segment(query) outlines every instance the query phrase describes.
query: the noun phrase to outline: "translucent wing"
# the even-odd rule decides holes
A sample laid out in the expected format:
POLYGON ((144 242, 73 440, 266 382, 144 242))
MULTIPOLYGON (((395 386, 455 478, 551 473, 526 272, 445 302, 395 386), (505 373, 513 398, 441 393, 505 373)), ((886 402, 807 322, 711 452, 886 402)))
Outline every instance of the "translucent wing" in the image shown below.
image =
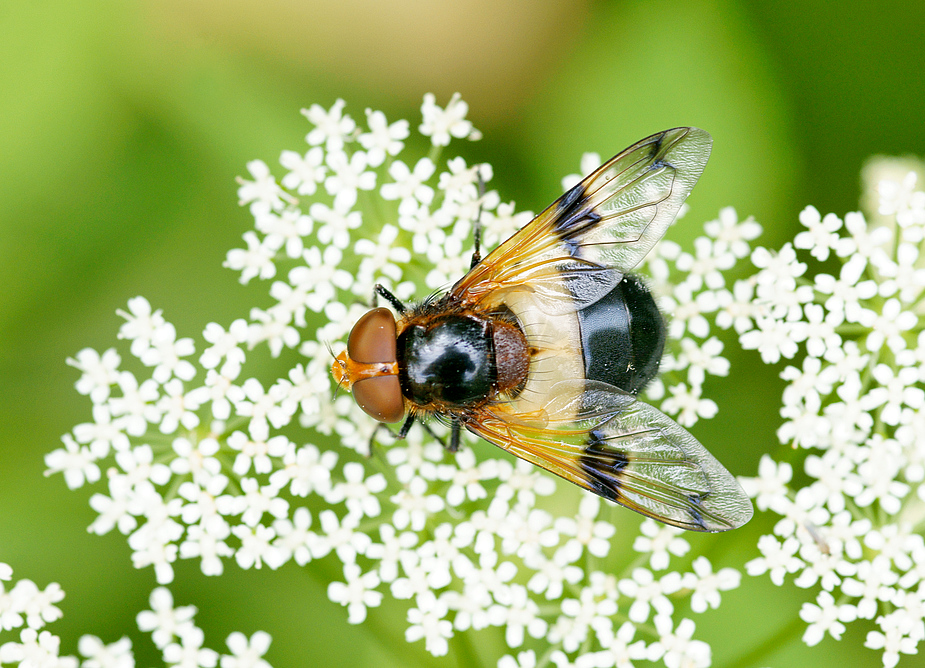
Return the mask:
POLYGON ((451 289, 450 295, 465 303, 476 303, 493 293, 526 285, 539 296, 540 308, 549 313, 564 313, 588 306, 614 288, 628 271, 635 267, 664 234, 699 178, 709 157, 712 141, 708 132, 695 128, 677 128, 658 133, 638 142, 610 160, 557 200, 532 221, 489 254, 451 289))
POLYGON ((688 530, 715 532, 732 529, 747 523, 753 514, 751 502, 736 480, 691 434, 658 410, 607 384, 594 381, 561 381, 555 387, 545 408, 529 414, 515 413, 507 403, 486 407, 464 421, 468 429, 514 455, 543 468, 583 488, 656 520, 688 530))

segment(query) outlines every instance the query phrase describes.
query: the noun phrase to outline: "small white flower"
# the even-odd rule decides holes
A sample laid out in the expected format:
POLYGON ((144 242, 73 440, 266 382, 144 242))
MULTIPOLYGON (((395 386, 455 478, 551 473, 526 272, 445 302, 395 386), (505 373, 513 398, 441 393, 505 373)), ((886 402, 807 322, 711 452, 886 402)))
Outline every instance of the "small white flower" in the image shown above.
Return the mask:
POLYGON ((336 552, 338 559, 345 564, 354 563, 358 554, 365 554, 372 542, 368 534, 357 530, 360 520, 359 516, 350 514, 340 520, 332 510, 323 510, 319 515, 319 519, 323 533, 318 535, 318 539, 312 547, 312 557, 317 558, 322 558, 332 551, 336 552))
POLYGON ((498 659, 497 668, 535 668, 537 664, 535 652, 532 649, 518 653, 516 658, 510 655, 506 655, 498 659))
POLYGON ((561 642, 563 649, 567 652, 575 652, 587 640, 589 629, 612 626, 611 617, 617 613, 617 602, 610 597, 598 598, 590 587, 586 587, 581 590, 578 598, 564 598, 561 603, 561 614, 550 630, 549 638, 553 643, 561 642))
POLYGON ((312 492, 324 496, 328 493, 331 487, 331 473, 337 461, 337 453, 330 451, 321 452, 316 446, 309 444, 298 448, 294 446, 288 447, 283 456, 283 467, 276 470, 270 475, 270 483, 277 488, 282 489, 288 484, 290 492, 296 496, 305 497, 312 492))
POLYGON ((59 656, 60 646, 60 638, 47 631, 38 632, 34 629, 26 628, 19 633, 20 642, 7 642, 0 646, 0 663, 15 663, 22 668, 41 667, 49 666, 56 668, 77 668, 78 663, 75 657, 59 656))
POLYGON ((897 610, 889 614, 878 617, 877 622, 881 631, 869 631, 865 642, 865 647, 884 650, 883 659, 884 668, 892 668, 898 664, 901 654, 913 655, 918 653, 918 644, 923 635, 921 631, 922 621, 909 614, 904 610, 897 610))
POLYGON ((280 164, 289 171, 280 183, 289 190, 294 190, 301 195, 312 195, 316 192, 318 184, 323 182, 327 172, 327 168, 324 164, 324 151, 319 147, 315 147, 306 152, 304 156, 294 151, 285 150, 281 153, 280 164))
POLYGON ((176 637, 186 636, 193 627, 193 618, 197 611, 195 606, 182 606, 175 609, 171 592, 166 587, 157 587, 152 593, 149 599, 151 609, 139 613, 136 620, 140 630, 152 633, 152 638, 156 646, 161 649, 165 647, 176 637))
POLYGON ((762 231, 761 225, 750 217, 743 221, 739 221, 737 211, 732 207, 726 207, 720 210, 718 219, 704 224, 704 229, 708 236, 716 240, 720 247, 727 247, 734 257, 741 259, 747 257, 750 251, 749 243, 758 237, 762 231))
MULTIPOLYGON (((636 627, 632 622, 626 621, 620 627, 615 634, 611 628, 604 628, 597 630, 598 639, 604 649, 586 656, 593 657, 594 662, 587 665, 604 668, 632 668, 633 662, 648 659, 649 653, 643 640, 632 641, 636 631, 636 627)), ((576 668, 580 667, 576 663, 576 668)))
POLYGON ((360 267, 359 285, 363 286, 363 291, 367 294, 371 294, 373 278, 376 274, 381 273, 396 282, 402 277, 402 269, 397 265, 404 264, 410 261, 411 255, 407 248, 395 244, 399 232, 398 228, 391 225, 385 225, 375 242, 369 239, 359 239, 355 246, 355 250, 358 255, 365 256, 360 267))
POLYGON ((796 235, 794 239, 794 246, 799 249, 808 249, 813 257, 820 261, 828 259, 830 251, 834 251, 841 256, 847 255, 851 251, 844 246, 846 240, 838 235, 838 231, 842 228, 842 220, 830 213, 823 218, 815 207, 808 206, 799 214, 799 221, 808 229, 796 235))
POLYGON ((302 253, 304 246, 304 238, 311 234, 314 224, 312 219, 297 209, 289 208, 278 214, 270 212, 255 216, 255 229, 266 235, 263 242, 268 247, 284 249, 286 256, 290 258, 298 258, 302 253))
POLYGON ((74 358, 67 358, 66 363, 81 371, 82 375, 75 385, 78 392, 83 395, 89 396, 94 404, 102 403, 109 398, 112 386, 118 383, 121 358, 114 348, 107 349, 102 355, 90 348, 85 348, 77 353, 74 358))
POLYGON ((334 208, 343 211, 350 209, 356 203, 358 190, 368 191, 376 187, 376 173, 367 169, 368 161, 365 152, 357 151, 348 156, 345 152, 337 151, 328 154, 327 163, 331 170, 331 174, 325 178, 324 184, 327 192, 334 197, 334 208))
POLYGON ((243 237, 247 245, 247 249, 235 249, 228 251, 223 266, 241 272, 240 282, 246 285, 254 276, 265 280, 272 278, 276 275, 276 266, 274 261, 278 247, 273 246, 270 242, 262 242, 252 231, 244 232, 243 237))
POLYGON ((67 486, 72 490, 82 486, 85 482, 94 483, 100 479, 100 470, 96 463, 97 458, 92 454, 87 446, 79 446, 70 435, 63 435, 62 440, 65 446, 45 455, 45 463, 47 468, 44 475, 48 476, 58 472, 63 472, 67 486))
POLYGON ((85 668, 134 668, 135 664, 132 652, 131 639, 124 637, 114 643, 108 645, 102 642, 97 636, 85 635, 80 638, 78 645, 78 650, 85 658, 81 665, 85 668))
POLYGON ((689 427, 696 423, 699 418, 711 418, 715 416, 718 410, 716 403, 710 399, 702 398, 701 394, 702 390, 698 386, 690 387, 683 383, 668 388, 671 395, 662 402, 662 409, 668 414, 675 415, 678 423, 685 427, 689 427))
POLYGON ((228 636, 226 643, 232 655, 222 655, 220 663, 221 668, 271 668, 269 663, 262 658, 268 650, 272 640, 271 636, 263 631, 256 631, 249 640, 243 633, 235 632, 228 636))
POLYGON ((609 522, 595 521, 600 511, 601 501, 599 497, 590 495, 584 495, 580 504, 578 512, 574 518, 560 517, 555 520, 555 529, 560 535, 571 537, 569 543, 574 542, 579 549, 587 549, 589 553, 602 559, 608 554, 610 547, 610 540, 617 531, 609 522))
POLYGON ((420 206, 429 206, 433 200, 434 190, 425 183, 432 177, 436 170, 434 163, 428 158, 424 157, 417 162, 412 170, 403 162, 399 160, 393 161, 389 168, 389 174, 392 178, 393 182, 383 184, 379 190, 384 200, 400 200, 399 215, 408 215, 416 210, 420 206))
POLYGON ((320 105, 313 104, 310 108, 302 110, 302 114, 316 127, 306 135, 306 142, 313 146, 324 144, 328 152, 338 152, 343 149, 345 141, 355 130, 355 123, 351 117, 342 113, 346 105, 345 100, 337 99, 329 111, 325 111, 320 105))
POLYGON ((329 599, 348 608, 348 622, 352 624, 358 624, 365 621, 368 607, 378 607, 382 600, 382 594, 376 590, 380 583, 379 575, 374 570, 361 575, 359 566, 355 564, 344 564, 344 576, 347 583, 333 582, 328 585, 328 595, 329 599))
POLYGON ((423 122, 418 129, 422 135, 431 137, 431 141, 434 146, 447 146, 450 142, 451 137, 475 140, 482 136, 465 117, 468 112, 468 104, 463 101, 459 93, 454 93, 444 110, 435 104, 435 96, 429 93, 424 96, 424 101, 421 108, 423 122))
POLYGON ((667 596, 674 593, 682 587, 682 576, 677 572, 670 572, 663 576, 660 580, 656 580, 651 571, 643 568, 634 568, 631 577, 619 580, 619 589, 621 593, 633 599, 628 614, 630 620, 637 623, 645 622, 649 617, 651 608, 654 607, 656 616, 663 615, 670 616, 673 611, 673 606, 667 596))
POLYGON ((219 656, 216 651, 202 647, 204 640, 204 634, 202 630, 196 627, 191 627, 181 636, 179 643, 173 642, 163 648, 163 657, 165 661, 171 664, 176 668, 212 668, 217 665, 219 656))
POLYGON ((860 323, 872 330, 865 341, 867 349, 873 352, 880 350, 884 343, 895 353, 905 349, 907 345, 903 333, 912 329, 916 326, 918 319, 912 312, 902 309, 902 304, 897 298, 891 298, 884 303, 881 311, 877 313, 871 310, 863 310, 860 317, 860 323))
POLYGON ((270 210, 280 210, 284 208, 287 197, 275 180, 267 165, 261 159, 248 162, 246 166, 254 181, 239 179, 240 187, 238 191, 239 205, 250 204, 251 212, 255 214, 270 210))
POLYGON ((89 450, 92 456, 97 459, 102 459, 109 455, 111 450, 124 451, 130 447, 130 441, 122 428, 122 421, 118 419, 113 419, 110 406, 106 404, 94 405, 92 411, 94 422, 76 425, 73 430, 75 442, 82 444, 88 444, 89 450))
POLYGON ((506 590, 506 594, 499 603, 493 606, 488 614, 498 620, 498 625, 505 627, 505 641, 510 648, 519 647, 524 643, 525 633, 534 638, 543 637, 547 632, 548 624, 540 615, 539 607, 533 600, 528 597, 527 589, 519 585, 512 585, 506 590))
POLYGON ((312 553, 318 540, 317 534, 310 530, 312 522, 312 515, 306 507, 299 507, 292 513, 292 519, 286 518, 280 518, 274 521, 273 528, 277 537, 273 545, 280 551, 282 563, 292 558, 298 565, 303 566, 313 559, 312 553))
POLYGON ((731 568, 724 568, 713 574, 712 566, 707 558, 700 556, 692 564, 693 572, 684 574, 683 580, 683 587, 693 590, 691 601, 691 608, 694 612, 701 613, 710 608, 717 609, 720 603, 720 592, 738 588, 741 577, 739 572, 731 568))
POLYGON ((345 503, 349 514, 361 517, 376 517, 381 513, 380 501, 376 495, 386 489, 387 485, 385 478, 380 472, 367 477, 363 465, 355 462, 348 462, 343 468, 344 481, 336 483, 326 495, 327 503, 345 503))
POLYGON ((396 508, 392 518, 393 523, 397 529, 402 530, 408 528, 416 532, 422 531, 429 517, 441 511, 445 506, 443 498, 429 492, 427 483, 422 477, 414 477, 403 490, 394 495, 390 499, 396 508))
POLYGON ((645 553, 650 553, 650 567, 654 570, 664 570, 668 567, 670 558, 669 553, 678 556, 684 556, 690 549, 690 544, 680 535, 681 531, 675 527, 658 523, 647 518, 640 526, 640 535, 633 541, 633 549, 638 552, 645 553))
POLYGON ((803 636, 803 640, 808 646, 813 646, 819 643, 827 632, 838 641, 845 630, 844 623, 854 621, 857 617, 857 611, 855 606, 849 604, 837 605, 832 595, 828 591, 823 591, 817 596, 816 601, 818 605, 804 602, 799 613, 801 618, 809 624, 803 636))
POLYGON ((448 644, 447 639, 453 636, 452 622, 444 618, 447 613, 446 602, 431 595, 417 597, 417 606, 408 610, 407 618, 410 626, 406 629, 405 637, 408 642, 415 642, 423 638, 426 650, 434 656, 445 656, 448 651, 448 644))
POLYGON ((786 539, 781 542, 773 535, 763 535, 758 542, 758 548, 762 556, 747 562, 745 568, 749 575, 759 575, 769 572, 771 581, 778 586, 782 585, 786 574, 797 572, 805 563, 795 556, 800 546, 799 540, 791 537, 786 539))
POLYGON ((655 618, 655 625, 659 635, 658 641, 649 647, 648 658, 654 660, 660 656, 667 668, 706 668, 711 665, 711 651, 709 645, 701 641, 692 638, 695 627, 694 622, 689 619, 684 619, 673 629, 672 618, 666 615, 660 615, 655 618))
POLYGON ((251 527, 244 525, 237 525, 232 528, 232 533, 241 541, 241 545, 235 553, 235 559, 239 567, 246 570, 251 568, 260 569, 265 562, 271 569, 275 569, 282 565, 286 556, 284 551, 274 545, 274 540, 277 536, 273 528, 262 525, 251 527))
POLYGON ((401 119, 389 125, 384 112, 366 109, 366 113, 369 132, 360 134, 357 139, 367 152, 370 166, 377 167, 385 161, 387 156, 393 157, 400 153, 404 145, 404 141, 410 134, 408 121, 401 119))

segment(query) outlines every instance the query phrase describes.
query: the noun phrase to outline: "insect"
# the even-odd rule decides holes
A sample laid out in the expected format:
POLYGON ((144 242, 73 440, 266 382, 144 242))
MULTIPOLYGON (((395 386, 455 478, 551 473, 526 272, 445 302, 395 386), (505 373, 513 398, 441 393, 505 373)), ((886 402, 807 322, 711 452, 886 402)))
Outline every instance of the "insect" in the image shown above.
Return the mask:
POLYGON ((484 258, 479 257, 479 227, 471 269, 446 293, 409 308, 382 286, 375 289, 399 314, 382 307, 370 309, 352 328, 346 349, 336 357, 331 370, 339 385, 349 390, 363 411, 384 424, 404 421, 397 437, 404 438, 415 421, 431 415, 451 425, 448 449, 456 451, 463 427, 497 446, 602 497, 660 521, 689 530, 716 532, 743 526, 752 516, 752 504, 736 480, 692 435, 663 413, 637 399, 638 392, 656 375, 665 341, 666 324, 645 285, 630 273, 664 234, 702 173, 712 147, 711 135, 697 128, 676 128, 652 135, 627 148, 584 179, 484 258))

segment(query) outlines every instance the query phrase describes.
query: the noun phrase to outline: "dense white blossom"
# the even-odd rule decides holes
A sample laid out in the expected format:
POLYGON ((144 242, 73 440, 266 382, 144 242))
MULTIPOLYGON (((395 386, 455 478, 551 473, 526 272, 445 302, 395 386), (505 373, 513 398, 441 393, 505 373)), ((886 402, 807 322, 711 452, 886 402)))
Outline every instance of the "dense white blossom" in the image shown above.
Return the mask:
POLYGON ((775 585, 784 585, 791 574, 793 584, 808 591, 799 615, 806 624, 803 641, 816 646, 827 634, 837 640, 856 619, 873 620, 879 630, 868 632, 866 647, 883 652, 883 666, 894 667, 902 654, 914 654, 925 635, 921 589, 925 575, 925 548, 921 520, 925 511, 923 487, 925 450, 920 414, 924 404, 922 299, 925 276, 918 262, 925 233, 925 194, 915 188, 920 176, 914 171, 901 171, 901 162, 882 159, 865 168, 865 212, 848 213, 843 219, 808 206, 799 216, 805 230, 777 252, 757 247, 751 257, 759 271, 749 281, 757 286, 755 308, 763 313, 752 327, 737 328, 743 347, 757 349, 765 362, 794 358, 780 373, 785 382, 778 437, 788 452, 778 462, 763 456, 757 476, 743 483, 760 508, 780 516, 773 533, 759 538, 759 555, 745 565, 749 575, 768 574, 775 585), (792 475, 801 466, 805 477, 792 475))
MULTIPOLYGON (((469 268, 475 223, 483 226, 484 252, 532 219, 489 187, 492 168, 440 153, 454 139, 479 139, 458 94, 443 109, 427 94, 418 130, 432 145, 426 157, 405 147, 413 124, 367 109, 363 128, 338 100, 329 110, 315 104, 303 112, 311 124, 303 149, 283 151, 279 179, 264 161, 249 162, 237 195, 255 219, 240 248, 229 251, 224 265, 266 288, 266 299, 230 323, 204 323, 201 337, 185 337, 143 297, 130 299, 119 334, 130 350, 80 351, 68 362, 80 372, 76 388, 91 401, 93 419, 77 426, 46 459, 49 474, 62 472, 69 487, 98 483, 104 468, 112 473, 89 501, 98 516, 89 529, 100 534, 116 529, 127 536, 136 567, 152 566, 160 584, 172 582, 177 560, 196 559, 206 575, 221 575, 226 566, 275 569, 290 561, 309 569, 319 560, 340 562, 326 592, 351 624, 367 622, 387 595, 406 605, 406 641, 419 642, 434 656, 447 654, 455 636, 494 628, 515 651, 498 665, 625 666, 646 658, 670 666, 709 666, 710 646, 694 637, 692 615, 720 605, 720 593, 738 587, 739 572, 714 566, 675 530, 646 519, 632 536, 614 529, 608 503, 560 484, 525 461, 483 456, 468 434, 454 457, 420 427, 398 442, 335 388, 330 376, 331 350, 337 353, 379 282, 406 300, 448 285, 469 268), (275 378, 255 377, 247 367, 257 346, 263 346, 289 369, 275 378), (613 549, 632 544, 633 553, 613 549)), ((750 250, 761 226, 726 207, 688 249, 667 238, 653 250, 639 269, 663 311, 672 314, 662 377, 650 386, 646 398, 687 427, 718 412, 703 385, 730 372, 719 330, 731 328, 746 337, 757 322, 769 328, 754 347, 793 357, 779 345, 814 299, 793 249, 783 255, 750 250), (767 272, 756 281, 733 281, 726 273, 750 256, 767 272), (801 281, 798 297, 780 295, 780 291, 801 281), (783 316, 787 331, 770 326, 783 316)), ((263 667, 269 636, 228 636, 229 656, 205 648, 191 608, 175 608, 168 590, 159 587, 138 620, 170 663, 230 668, 263 667)), ((923 399, 896 386, 873 398, 901 425, 923 399)), ((910 496, 884 482, 889 466, 857 472, 873 503, 910 496)), ((909 350, 895 342, 909 333, 905 316, 876 326, 886 350, 909 350)), ((795 550, 783 561, 769 547, 764 563, 749 567, 791 573, 805 565, 795 550)), ((759 502, 776 508, 790 477, 780 476, 776 485, 757 483, 759 502)), ((900 312, 910 313, 908 272, 894 272, 900 312)), ((826 298, 860 303, 867 293, 832 285, 826 298)), ((830 346, 833 333, 821 326, 803 333, 800 339, 830 346)), ((124 656, 124 649, 87 640, 86 652, 124 656)), ((599 155, 582 159, 583 173, 601 164, 599 155)), ((853 323, 879 317, 864 306, 853 323)), ((446 434, 445 426, 430 422, 431 433, 446 434)), ((803 367, 807 379, 819 370, 803 367)))
MULTIPOLYGON (((55 582, 42 590, 29 579, 20 579, 8 590, 0 583, 0 664, 32 668, 117 668, 136 668, 131 639, 125 637, 108 644, 94 635, 83 635, 76 644, 82 659, 61 654, 60 638, 43 627, 62 618, 62 612, 55 604, 64 599, 64 593, 55 582)), ((195 606, 174 607, 172 595, 165 587, 159 587, 152 592, 150 599, 151 609, 137 614, 137 625, 141 631, 151 633, 154 644, 161 651, 165 665, 207 667, 217 665, 220 658, 222 668, 271 668, 262 658, 270 644, 269 634, 256 632, 249 642, 241 633, 232 633, 227 640, 232 654, 220 657, 218 652, 202 647, 205 637, 203 631, 194 625, 195 606)), ((0 562, 0 581, 12 580, 12 568, 0 562)))

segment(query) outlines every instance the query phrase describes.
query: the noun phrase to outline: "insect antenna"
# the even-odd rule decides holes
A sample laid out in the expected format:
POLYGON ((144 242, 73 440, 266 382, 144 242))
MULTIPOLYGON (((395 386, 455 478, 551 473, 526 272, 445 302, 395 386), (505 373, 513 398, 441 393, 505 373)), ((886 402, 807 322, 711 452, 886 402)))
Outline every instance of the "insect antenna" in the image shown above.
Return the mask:
MULTIPOLYGON (((339 390, 343 387, 345 378, 341 378, 337 383, 332 394, 332 399, 336 399, 338 395, 339 390)), ((333 351, 331 344, 327 341, 323 341, 322 343, 328 351, 332 358, 337 362, 337 357, 333 351)))

